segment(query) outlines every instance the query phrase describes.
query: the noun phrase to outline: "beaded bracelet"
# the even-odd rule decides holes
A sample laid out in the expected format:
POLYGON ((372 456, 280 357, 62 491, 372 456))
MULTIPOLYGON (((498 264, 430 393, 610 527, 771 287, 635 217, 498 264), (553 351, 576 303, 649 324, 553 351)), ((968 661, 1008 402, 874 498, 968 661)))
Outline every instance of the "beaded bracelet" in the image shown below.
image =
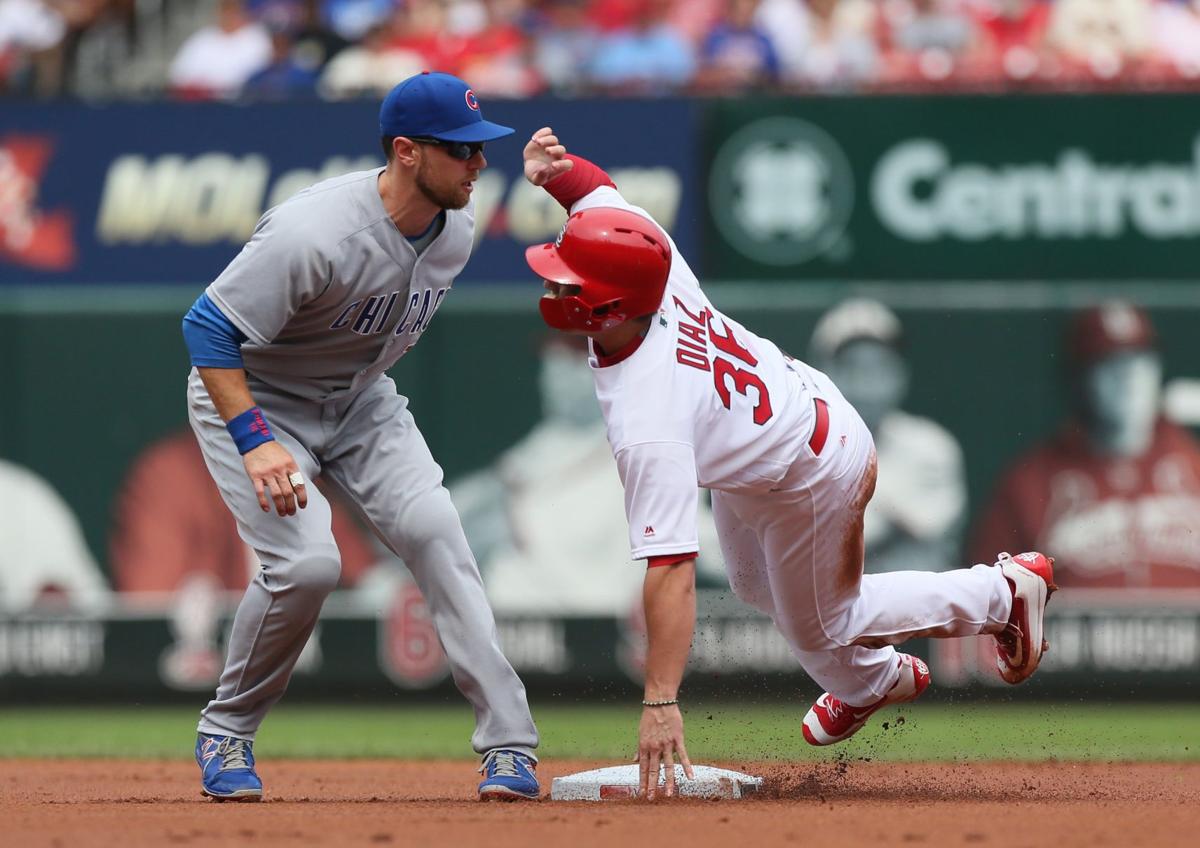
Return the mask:
POLYGON ((653 701, 643 700, 641 705, 648 707, 657 707, 675 705, 679 704, 678 698, 669 700, 653 701))

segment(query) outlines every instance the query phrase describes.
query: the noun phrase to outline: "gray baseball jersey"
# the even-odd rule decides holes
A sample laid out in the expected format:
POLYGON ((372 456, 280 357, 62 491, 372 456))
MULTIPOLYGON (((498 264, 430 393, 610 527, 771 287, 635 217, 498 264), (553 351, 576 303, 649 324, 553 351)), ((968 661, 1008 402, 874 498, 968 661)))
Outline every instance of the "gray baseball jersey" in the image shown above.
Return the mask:
MULTIPOLYGON (((249 339, 241 346, 248 384, 279 442, 290 452, 307 480, 319 474, 351 499, 382 540, 408 564, 430 611, 456 682, 475 708, 478 723, 471 743, 479 753, 502 747, 531 753, 538 740, 521 682, 499 648, 495 624, 475 562, 436 464, 402 397, 384 372, 417 342, 470 255, 474 224, 471 209, 446 211, 443 228, 418 252, 392 223, 377 192, 379 170, 351 174, 317 184, 265 214, 248 244, 208 289, 209 298, 249 339)), ((341 562, 331 533, 329 504, 317 487, 307 486, 308 507, 287 518, 261 510, 239 454, 196 371, 188 386, 189 418, 210 471, 245 540, 257 553, 262 566, 239 606, 231 631, 227 662, 215 697, 201 714, 201 732, 251 740, 270 707, 281 697, 326 595, 337 585, 341 562)))
POLYGON ((467 261, 473 244, 473 207, 447 211, 443 232, 419 255, 396 228, 383 205, 377 189, 379 170, 352 173, 316 184, 266 213, 242 251, 207 289, 208 297, 250 339, 241 349, 246 370, 276 388, 312 400, 326 400, 357 392, 384 372, 416 343, 467 261))

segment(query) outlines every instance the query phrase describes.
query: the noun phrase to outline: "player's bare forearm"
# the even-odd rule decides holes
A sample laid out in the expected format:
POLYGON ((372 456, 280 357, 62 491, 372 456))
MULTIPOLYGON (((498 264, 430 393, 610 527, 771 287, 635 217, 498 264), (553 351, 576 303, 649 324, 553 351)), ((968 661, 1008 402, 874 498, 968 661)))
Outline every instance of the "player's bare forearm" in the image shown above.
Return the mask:
MULTIPOLYGON (((274 501, 277 513, 281 516, 294 515, 297 508, 305 508, 307 504, 306 486, 299 474, 299 467, 287 449, 277 441, 271 439, 249 450, 242 456, 247 475, 254 487, 261 509, 266 512, 270 509, 268 498, 274 501)), ((227 423, 256 405, 243 369, 198 367, 197 371, 219 415, 227 423)))
POLYGON ((198 367, 197 371, 219 415, 226 422, 256 405, 255 401, 249 389, 244 370, 240 368, 226 368, 198 367))
POLYGON ((691 559, 672 565, 647 569, 643 593, 643 602, 647 625, 648 643, 645 682, 645 699, 650 702, 676 699, 690 649, 695 619, 695 560, 691 559))
POLYGON ((645 579, 643 601, 647 624, 648 642, 645 688, 645 705, 639 727, 638 759, 641 791, 648 800, 655 798, 661 766, 664 773, 665 795, 675 795, 674 761, 677 755, 688 777, 694 776, 684 742, 683 718, 677 704, 653 704, 676 699, 690 647, 695 620, 695 559, 690 559, 673 565, 648 568, 645 579))

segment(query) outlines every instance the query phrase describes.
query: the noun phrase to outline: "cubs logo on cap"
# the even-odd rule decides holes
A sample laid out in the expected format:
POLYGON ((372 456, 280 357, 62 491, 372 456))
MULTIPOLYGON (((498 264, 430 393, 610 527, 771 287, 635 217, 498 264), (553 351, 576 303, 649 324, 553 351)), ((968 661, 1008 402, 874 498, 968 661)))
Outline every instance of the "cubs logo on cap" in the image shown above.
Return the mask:
POLYGON ((405 80, 391 90, 382 102, 380 112, 380 136, 430 137, 455 142, 488 142, 514 133, 512 128, 484 120, 476 93, 462 80, 449 74, 433 72, 424 72, 405 80))

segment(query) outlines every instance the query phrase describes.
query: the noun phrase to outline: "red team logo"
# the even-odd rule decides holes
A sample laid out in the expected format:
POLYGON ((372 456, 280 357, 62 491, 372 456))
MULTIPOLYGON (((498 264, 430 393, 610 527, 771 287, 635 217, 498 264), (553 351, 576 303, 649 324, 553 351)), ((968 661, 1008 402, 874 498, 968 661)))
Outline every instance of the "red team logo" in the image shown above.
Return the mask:
POLYGON ((51 157, 52 147, 50 140, 40 137, 11 135, 0 139, 0 260, 40 270, 59 271, 70 269, 76 263, 76 251, 72 235, 72 218, 68 211, 41 212, 36 206, 39 182, 51 157))
POLYGON ((472 90, 468 89, 465 93, 465 98, 467 106, 473 111, 479 111, 479 104, 475 94, 472 90))

